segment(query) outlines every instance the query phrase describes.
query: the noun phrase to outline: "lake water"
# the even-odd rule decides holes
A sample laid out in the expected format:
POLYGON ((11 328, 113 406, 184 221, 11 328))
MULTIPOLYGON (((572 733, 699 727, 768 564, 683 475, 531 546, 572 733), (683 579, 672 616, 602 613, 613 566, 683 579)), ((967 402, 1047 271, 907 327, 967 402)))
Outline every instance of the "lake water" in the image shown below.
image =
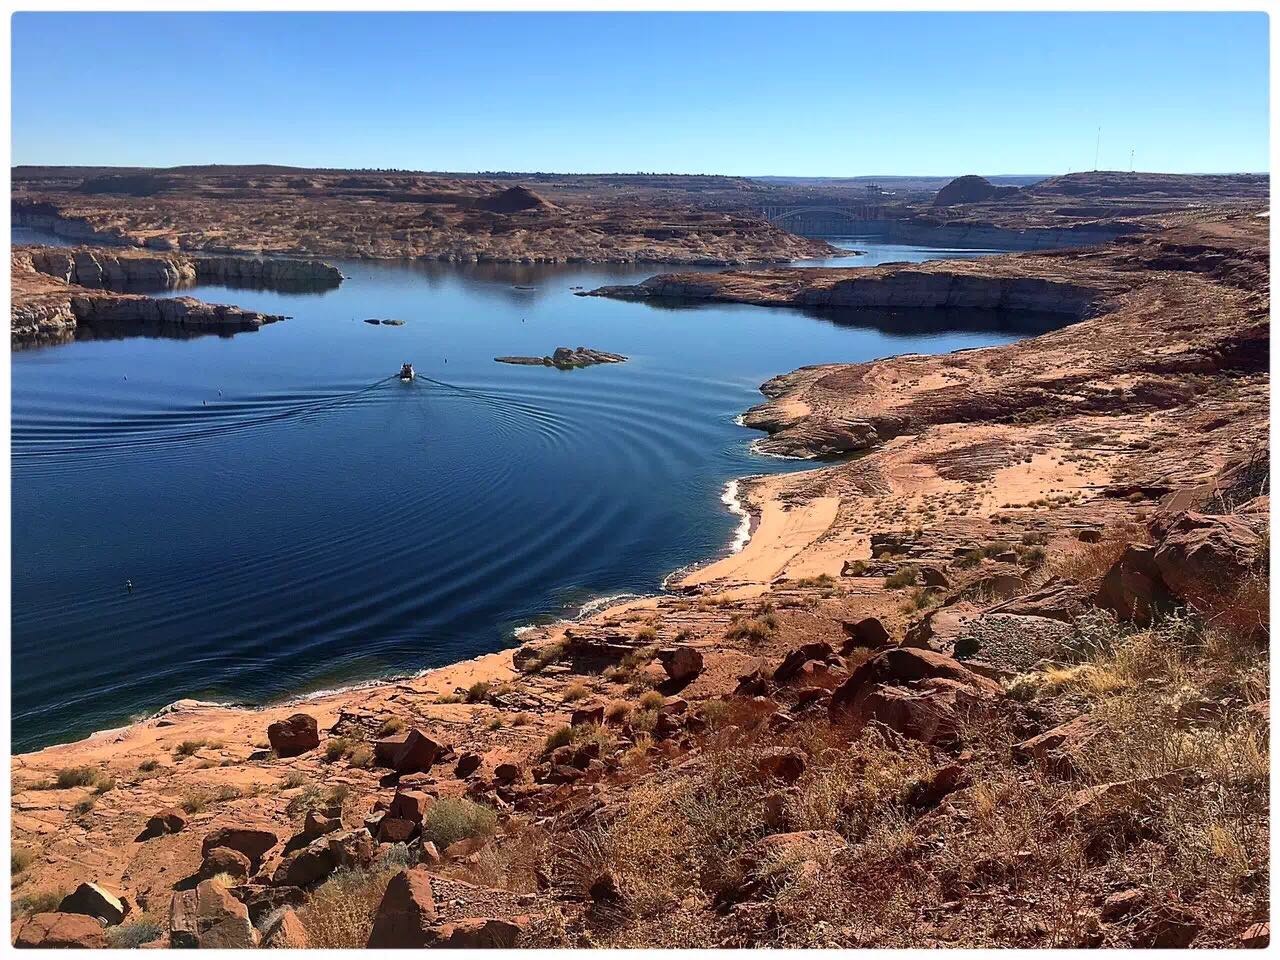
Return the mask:
MULTIPOLYGON (((738 522, 720 500, 730 478, 804 466, 751 453, 755 433, 735 423, 769 377, 802 365, 997 344, 1043 328, 1023 317, 825 313, 731 305, 674 308, 574 296, 570 287, 637 281, 664 268, 645 266, 462 266, 350 261, 342 287, 319 295, 198 287, 181 293, 292 317, 262 330, 228 337, 94 339, 15 353, 12 360, 13 746, 16 751, 67 740, 144 715, 180 697, 253 703, 431 667, 511 645, 518 626, 572 614, 593 597, 655 591, 669 572, 727 551, 738 522), (497 354, 547 354, 560 345, 584 345, 628 355, 630 362, 573 371, 496 364, 497 354), (405 360, 442 384, 389 380, 405 360), (369 326, 366 317, 402 318, 404 327, 369 326)), ((980 254, 853 242, 869 253, 842 265, 980 254)), ((24 230, 14 240, 43 239, 24 230)))

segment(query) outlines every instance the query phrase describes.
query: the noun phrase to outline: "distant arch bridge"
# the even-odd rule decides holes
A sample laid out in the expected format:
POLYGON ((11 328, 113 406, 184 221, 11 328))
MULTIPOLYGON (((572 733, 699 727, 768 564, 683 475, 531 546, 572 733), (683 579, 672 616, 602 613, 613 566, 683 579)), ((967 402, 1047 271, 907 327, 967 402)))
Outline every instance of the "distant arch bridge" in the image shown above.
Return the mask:
POLYGON ((791 229, 798 233, 827 233, 870 220, 880 220, 884 218, 884 208, 878 204, 812 204, 800 206, 766 206, 759 210, 770 223, 791 229))

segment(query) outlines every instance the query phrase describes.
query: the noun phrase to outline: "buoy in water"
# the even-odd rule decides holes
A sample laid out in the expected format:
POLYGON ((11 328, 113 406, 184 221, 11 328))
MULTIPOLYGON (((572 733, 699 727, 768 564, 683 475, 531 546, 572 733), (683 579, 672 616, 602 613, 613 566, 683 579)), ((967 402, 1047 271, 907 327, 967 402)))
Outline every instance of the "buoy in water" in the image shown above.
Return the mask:
POLYGON ((402 366, 399 376, 400 381, 412 381, 415 377, 415 372, 412 364, 405 362, 402 366))

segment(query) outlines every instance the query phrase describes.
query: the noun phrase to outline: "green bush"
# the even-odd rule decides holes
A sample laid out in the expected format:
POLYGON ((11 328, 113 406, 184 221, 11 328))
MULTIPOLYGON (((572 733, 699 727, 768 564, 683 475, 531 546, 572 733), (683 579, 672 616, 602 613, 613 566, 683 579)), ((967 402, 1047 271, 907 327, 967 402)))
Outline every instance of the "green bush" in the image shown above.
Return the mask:
POLYGON ((437 849, 442 852, 451 844, 463 839, 494 834, 497 823, 497 815, 494 810, 464 799, 442 798, 429 805, 423 820, 422 833, 424 840, 434 843, 437 849))

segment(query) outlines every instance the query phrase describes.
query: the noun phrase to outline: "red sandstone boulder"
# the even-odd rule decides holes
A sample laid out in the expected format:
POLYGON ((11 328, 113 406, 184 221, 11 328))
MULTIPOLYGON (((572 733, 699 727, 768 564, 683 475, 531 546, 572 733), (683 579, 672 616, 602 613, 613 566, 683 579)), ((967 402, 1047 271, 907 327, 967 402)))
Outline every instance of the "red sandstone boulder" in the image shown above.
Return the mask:
POLYGON ((1157 612, 1172 605, 1173 599, 1166 587, 1154 558, 1155 552, 1152 548, 1143 546, 1129 546, 1102 579, 1096 598, 1097 605, 1114 612, 1119 618, 1147 626, 1157 612))
POLYGON ((275 827, 267 824, 233 825, 217 826, 205 836, 201 848, 202 856, 207 856, 214 848, 223 847, 240 852, 248 858, 255 870, 261 863, 263 856, 280 842, 275 827))
POLYGON ((1075 760, 1103 730, 1102 725, 1091 715, 1083 714, 1071 720, 1014 746, 1013 753, 1015 759, 1024 762, 1035 761, 1050 771, 1066 776, 1075 773, 1075 760))
POLYGON ((842 624, 847 639, 843 647, 847 650, 859 648, 877 649, 892 645, 893 641, 887 630, 879 619, 875 617, 869 617, 856 621, 847 621, 842 624))
POLYGON ((290 853, 279 862, 271 876, 271 884, 278 886, 305 888, 317 884, 327 878, 337 867, 337 861, 328 839, 323 837, 311 842, 305 847, 290 853))
POLYGON ((203 878, 211 878, 221 874, 240 880, 246 879, 250 874, 252 867, 250 859, 244 853, 224 847, 215 847, 205 854, 199 874, 203 878))
POLYGON ((1225 595, 1258 565, 1262 540, 1257 528, 1251 523, 1235 515, 1212 516, 1188 511, 1173 521, 1158 544, 1154 554, 1154 562, 1164 582, 1173 594, 1188 602, 1202 601, 1225 595))
POLYGON ((377 910, 367 945, 370 949, 385 948, 416 948, 431 945, 433 941, 432 928, 437 918, 437 914, 429 874, 423 869, 408 869, 396 874, 389 883, 377 910))
POLYGON ((136 839, 141 842, 165 835, 179 832, 187 825, 187 817, 183 811, 175 807, 169 807, 161 810, 152 815, 147 821, 143 830, 136 839))
POLYGON ((904 648, 892 648, 876 654, 855 669, 848 679, 833 694, 829 708, 832 721, 839 722, 843 715, 854 709, 860 700, 878 685, 892 685, 910 688, 919 686, 923 681, 935 679, 949 680, 969 689, 977 696, 997 696, 1002 692, 999 685, 969 670, 953 658, 927 650, 904 648))
POLYGON ((311 944, 305 928, 292 908, 284 908, 265 929, 263 935, 263 946, 268 948, 289 949, 309 949, 311 944))
POLYGON ((798 750, 776 746, 766 751, 757 761, 757 770, 762 780, 771 780, 789 784, 796 782, 803 774, 806 768, 806 762, 804 754, 798 750))
POLYGON ((773 672, 772 679, 776 684, 785 684, 792 680, 800 671, 803 666, 810 661, 825 662, 835 654, 831 645, 823 640, 804 644, 804 645, 789 652, 773 672))
POLYGON ((522 916, 509 919, 487 918, 468 918, 430 928, 424 945, 436 948, 471 949, 510 949, 518 946, 527 925, 527 919, 522 916))
POLYGON ((424 792, 412 790, 400 790, 393 797, 387 811, 387 817, 407 820, 415 824, 420 824, 433 801, 432 797, 424 792))
POLYGON ((97 919, 81 914, 53 912, 35 914, 23 923, 18 932, 14 945, 19 948, 52 949, 92 949, 105 948, 107 944, 102 925, 97 919))
POLYGON ((342 823, 339 817, 328 817, 314 810, 309 810, 304 821, 303 836, 309 840, 314 840, 324 835, 342 829, 342 823))
POLYGON ((292 757, 314 749, 319 745, 318 725, 315 718, 307 714, 297 713, 282 721, 277 721, 269 725, 267 732, 268 739, 273 750, 281 757, 292 757))
POLYGON ((671 679, 678 683, 685 683, 690 681, 700 674, 703 668, 703 658, 700 652, 690 647, 681 646, 664 648, 658 651, 657 657, 663 668, 671 679))
POLYGON ((418 729, 412 729, 407 735, 403 743, 392 755, 390 766, 399 773, 427 772, 446 750, 445 746, 439 743, 418 729))
POLYGON ((94 883, 82 883, 70 894, 63 898, 58 908, 58 913, 71 914, 78 914, 92 917, 107 925, 120 924, 129 911, 128 905, 113 893, 94 883))
POLYGON ((257 946, 257 935, 250 921, 248 910, 227 888, 212 880, 203 880, 195 889, 177 891, 171 900, 169 920, 169 945, 176 948, 202 948, 243 949, 257 946))

